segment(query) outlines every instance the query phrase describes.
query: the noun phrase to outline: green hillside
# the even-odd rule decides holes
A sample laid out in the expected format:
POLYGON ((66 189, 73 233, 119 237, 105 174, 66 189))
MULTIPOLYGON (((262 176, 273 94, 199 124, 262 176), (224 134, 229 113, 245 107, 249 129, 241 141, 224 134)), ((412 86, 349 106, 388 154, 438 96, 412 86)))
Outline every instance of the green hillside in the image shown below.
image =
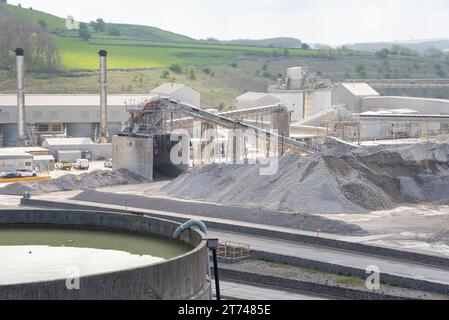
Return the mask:
MULTIPOLYGON (((102 33, 93 31, 93 27, 89 27, 92 37, 89 41, 84 41, 78 36, 78 32, 65 30, 65 19, 36 10, 9 5, 6 7, 10 13, 21 20, 35 22, 44 21, 48 30, 55 39, 59 49, 62 68, 66 70, 94 70, 98 68, 98 50, 105 49, 110 53, 108 65, 112 69, 136 69, 160 67, 165 68, 175 63, 182 65, 191 65, 203 63, 224 62, 238 58, 270 58, 274 55, 283 56, 283 50, 267 47, 223 44, 213 43, 202 43, 194 39, 153 27, 127 24, 107 24, 107 28, 117 28, 120 32, 120 36, 112 37, 106 32, 102 33)), ((293 56, 306 56, 317 55, 318 52, 311 50, 290 49, 289 54, 293 56)))
POLYGON ((107 25, 112 27, 116 27, 120 32, 122 38, 131 38, 147 40, 158 41, 183 42, 192 42, 196 41, 195 39, 182 35, 170 32, 154 27, 138 25, 120 24, 111 23, 107 25))
POLYGON ((53 15, 42 12, 37 10, 31 9, 22 8, 17 6, 7 4, 6 9, 11 14, 21 19, 32 22, 37 23, 41 20, 45 22, 49 30, 65 30, 65 19, 57 17, 53 15))
MULTIPOLYGON (((107 35, 107 33, 100 33, 92 32, 93 37, 104 38, 128 38, 157 41, 180 42, 192 42, 197 40, 191 38, 154 27, 136 25, 122 24, 108 23, 108 26, 117 28, 120 32, 120 37, 112 37, 107 35)), ((45 22, 49 31, 51 32, 64 31, 67 35, 72 36, 76 35, 76 32, 67 32, 65 25, 65 18, 62 18, 30 8, 23 8, 8 4, 6 7, 11 14, 21 19, 37 23, 41 21, 45 22)))

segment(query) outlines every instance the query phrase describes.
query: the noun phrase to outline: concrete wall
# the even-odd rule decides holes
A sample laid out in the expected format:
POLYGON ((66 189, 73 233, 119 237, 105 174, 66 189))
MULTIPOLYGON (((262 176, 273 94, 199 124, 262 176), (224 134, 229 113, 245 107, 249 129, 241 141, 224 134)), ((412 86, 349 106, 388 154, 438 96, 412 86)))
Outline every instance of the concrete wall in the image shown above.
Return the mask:
POLYGON ((449 100, 437 99, 425 98, 405 97, 383 96, 377 97, 364 97, 361 101, 361 112, 369 111, 373 111, 381 109, 401 109, 406 108, 415 110, 423 114, 449 114, 449 100))
POLYGON ((332 106, 339 105, 346 105, 346 107, 349 111, 354 112, 360 112, 361 106, 361 98, 360 96, 356 96, 354 95, 350 92, 343 86, 336 86, 332 91, 332 95, 331 102, 332 106))
MULTIPOLYGON (((80 280, 80 290, 66 290, 66 279, 45 282, 0 286, 0 299, 10 300, 14 299, 23 300, 64 300, 68 299, 81 300, 113 300, 139 299, 164 300, 206 299, 208 293, 207 268, 208 249, 206 241, 202 240, 203 235, 196 231, 190 230, 182 235, 181 240, 192 245, 194 249, 186 254, 155 265, 83 277, 80 280)), ((130 232, 144 234, 154 234, 167 237, 171 237, 178 225, 170 221, 141 216, 113 213, 87 211, 31 210, 14 210, 0 211, 0 225, 35 225, 49 227, 92 228, 120 232, 130 232)))
POLYGON ((332 94, 330 90, 323 90, 321 91, 317 91, 313 92, 313 113, 315 114, 331 107, 332 105, 332 94))
POLYGON ((277 91, 272 93, 272 95, 279 99, 288 109, 290 111, 292 111, 292 122, 299 121, 304 118, 303 110, 304 98, 304 93, 301 91, 277 91))
POLYGON ((153 140, 146 138, 138 138, 114 136, 112 140, 112 148, 113 168, 114 170, 121 169, 126 169, 129 171, 151 180, 153 179, 153 140))

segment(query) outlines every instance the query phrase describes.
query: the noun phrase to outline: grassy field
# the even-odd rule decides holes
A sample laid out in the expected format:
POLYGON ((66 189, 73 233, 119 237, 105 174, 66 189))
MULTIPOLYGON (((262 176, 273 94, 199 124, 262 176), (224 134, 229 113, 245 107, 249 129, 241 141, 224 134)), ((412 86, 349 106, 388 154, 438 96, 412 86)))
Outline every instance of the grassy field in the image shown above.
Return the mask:
MULTIPOLYGON (((204 44, 178 43, 141 41, 133 41, 113 39, 114 40, 105 40, 93 39, 90 43, 77 38, 61 37, 55 36, 60 49, 62 68, 69 70, 93 70, 98 68, 98 51, 103 48, 109 52, 108 66, 112 69, 132 69, 162 67, 168 67, 174 63, 178 63, 182 65, 193 65, 203 63, 220 62, 232 60, 238 58, 271 58, 274 48, 266 48, 242 46, 235 46, 204 44)), ((291 56, 314 56, 318 54, 318 51, 308 50, 291 49, 289 51, 291 56)), ((280 52, 277 48, 275 52, 280 52)))

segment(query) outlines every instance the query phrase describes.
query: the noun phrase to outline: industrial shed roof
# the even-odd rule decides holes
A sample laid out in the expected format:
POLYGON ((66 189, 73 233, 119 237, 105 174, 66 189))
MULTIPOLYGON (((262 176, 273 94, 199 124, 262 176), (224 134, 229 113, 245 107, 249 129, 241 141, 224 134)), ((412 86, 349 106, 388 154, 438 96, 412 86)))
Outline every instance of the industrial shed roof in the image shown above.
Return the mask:
POLYGON ((169 83, 165 83, 150 91, 152 92, 150 93, 157 94, 166 94, 168 95, 173 93, 181 89, 186 87, 187 86, 183 84, 169 83))
POLYGON ((48 138, 44 141, 44 145, 52 146, 73 145, 89 145, 93 144, 92 140, 89 138, 48 138))
POLYGON ((403 115, 412 114, 419 114, 419 112, 415 110, 406 108, 401 108, 403 109, 391 109, 385 110, 371 111, 367 111, 360 114, 363 115, 391 115, 398 114, 400 115, 405 114, 403 115))
MULTIPOLYGON (((52 95, 40 94, 27 94, 25 97, 25 105, 28 106, 100 106, 100 95, 79 95, 57 94, 52 95)), ((108 106, 124 106, 131 103, 138 103, 143 100, 151 98, 152 94, 142 95, 108 95, 108 106)), ((0 94, 0 106, 17 106, 17 95, 13 94, 0 94)))
POLYGON ((33 159, 33 155, 30 154, 22 151, 1 151, 0 149, 0 159, 33 159))
POLYGON ((366 83, 342 83, 341 85, 344 87, 354 95, 357 96, 379 96, 380 94, 369 85, 366 83))
POLYGON ((12 147, 10 148, 0 148, 0 153, 10 152, 8 153, 21 152, 29 153, 38 152, 48 152, 48 149, 47 149, 40 147, 12 147))
POLYGON ((53 161, 55 160, 53 156, 51 155, 37 155, 39 156, 34 156, 33 159, 35 161, 53 161))

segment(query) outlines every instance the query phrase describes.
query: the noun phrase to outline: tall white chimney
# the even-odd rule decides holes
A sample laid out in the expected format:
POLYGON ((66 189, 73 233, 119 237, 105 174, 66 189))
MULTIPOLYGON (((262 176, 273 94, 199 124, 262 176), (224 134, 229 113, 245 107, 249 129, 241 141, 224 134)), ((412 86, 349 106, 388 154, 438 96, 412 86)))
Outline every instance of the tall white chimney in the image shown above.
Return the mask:
POLYGON ((24 48, 18 48, 15 50, 16 56, 16 62, 17 84, 17 101, 18 121, 17 126, 18 124, 18 146, 22 147, 26 145, 25 122, 25 103, 24 80, 24 48))
POLYGON ((108 143, 108 129, 107 122, 108 124, 107 113, 107 58, 107 52, 108 51, 104 50, 99 51, 100 61, 100 143, 108 143))

